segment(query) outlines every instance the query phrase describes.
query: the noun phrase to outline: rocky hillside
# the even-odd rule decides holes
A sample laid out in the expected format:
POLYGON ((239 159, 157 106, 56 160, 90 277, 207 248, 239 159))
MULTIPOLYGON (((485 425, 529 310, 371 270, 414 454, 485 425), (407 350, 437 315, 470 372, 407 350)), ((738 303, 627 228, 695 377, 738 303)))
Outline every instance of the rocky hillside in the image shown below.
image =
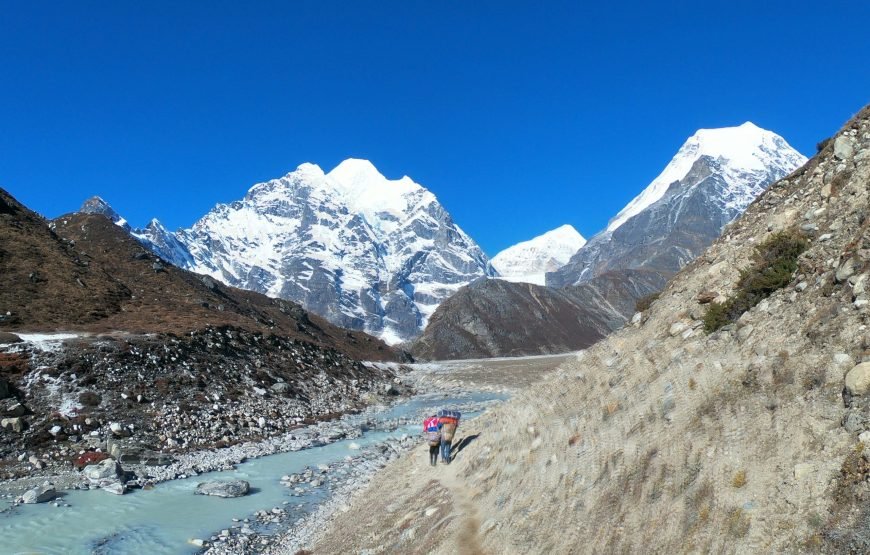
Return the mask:
POLYGON ((429 553, 452 553, 466 545, 483 552, 544 553, 590 552, 866 553, 870 544, 870 419, 870 381, 867 280, 870 264, 870 108, 863 109, 806 165, 768 189, 705 253, 681 271, 637 322, 591 347, 579 362, 567 365, 497 409, 464 426, 463 435, 480 434, 449 467, 426 473, 424 448, 392 468, 372 485, 363 501, 338 517, 316 551, 328 552, 340 542, 346 551, 387 549, 401 551, 425 544, 429 553), (804 237, 808 244, 788 282, 731 323, 708 335, 703 328, 709 297, 736 298, 743 294, 740 270, 757 267, 758 247, 781 232, 804 237), (378 490, 396 482, 408 484, 379 496, 378 490), (432 521, 433 508, 442 518, 432 521))
POLYGON ((432 193, 407 177, 389 181, 369 161, 348 159, 326 174, 315 164, 304 164, 282 178, 254 185, 241 201, 218 205, 189 229, 170 234, 157 220, 133 233, 158 255, 176 265, 233 286, 300 303, 305 308, 344 328, 365 331, 394 344, 418 335, 439 303, 473 279, 492 274, 487 258, 475 242, 462 231, 432 193))
POLYGON ((634 310, 636 299, 657 291, 665 284, 659 273, 640 270, 629 270, 603 275, 579 286, 557 289, 520 282, 514 283, 499 279, 480 280, 460 290, 437 309, 423 335, 413 343, 411 349, 415 357, 430 360, 440 360, 562 353, 586 348, 616 329, 622 327, 634 310))
POLYGON ((128 452, 175 452, 281 434, 307 420, 360 408, 371 394, 383 392, 395 375, 385 367, 362 364, 361 360, 400 361, 403 355, 365 333, 343 331, 292 303, 233 288, 167 264, 141 246, 123 227, 98 214, 73 214, 48 223, 0 189, 0 330, 10 331, 0 338, 0 460, 4 460, 3 472, 30 472, 34 465, 69 465, 73 454, 114 438, 128 452), (25 449, 37 462, 16 458, 25 449), (63 336, 33 333, 63 331, 63 336))

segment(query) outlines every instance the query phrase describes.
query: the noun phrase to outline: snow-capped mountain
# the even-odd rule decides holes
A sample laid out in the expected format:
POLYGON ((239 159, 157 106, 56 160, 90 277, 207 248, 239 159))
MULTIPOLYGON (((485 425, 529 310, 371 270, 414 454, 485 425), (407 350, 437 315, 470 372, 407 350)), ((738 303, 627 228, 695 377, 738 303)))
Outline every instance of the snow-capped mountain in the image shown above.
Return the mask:
POLYGON ((566 224, 532 239, 516 244, 500 252, 491 259, 492 266, 499 273, 499 278, 514 282, 520 282, 544 285, 546 273, 555 271, 565 265, 570 259, 586 242, 585 238, 572 226, 566 224))
POLYGON ((546 277, 547 285, 563 286, 581 283, 611 269, 644 268, 658 271, 667 276, 673 274, 699 254, 720 234, 723 227, 743 212, 746 208, 768 185, 790 173, 806 162, 806 158, 794 149, 779 135, 748 122, 736 127, 699 130, 686 141, 660 175, 611 220, 607 228, 595 236, 573 256, 570 262, 546 277))
POLYGON ((477 278, 494 274, 487 258, 477 244, 461 230, 431 192, 407 177, 389 181, 367 160, 348 159, 326 174, 315 164, 303 164, 285 177, 254 185, 242 200, 216 206, 190 228, 171 233, 156 220, 133 234, 162 257, 183 268, 211 276, 227 284, 291 300, 345 328, 363 330, 394 344, 418 335, 437 306, 459 288, 477 278))

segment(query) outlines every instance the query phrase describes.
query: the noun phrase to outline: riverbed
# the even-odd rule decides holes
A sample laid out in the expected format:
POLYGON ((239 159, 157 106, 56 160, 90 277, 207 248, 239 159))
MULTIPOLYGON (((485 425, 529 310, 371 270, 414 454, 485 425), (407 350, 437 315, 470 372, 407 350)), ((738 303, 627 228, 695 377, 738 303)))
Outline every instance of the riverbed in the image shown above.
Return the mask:
POLYGON ((359 436, 311 448, 261 457, 236 465, 235 470, 208 473, 162 483, 149 490, 137 490, 120 497, 100 490, 73 490, 62 492, 57 504, 21 505, 0 514, 4 553, 123 554, 195 553, 201 548, 190 540, 203 539, 209 543, 214 535, 220 542, 222 529, 237 535, 243 530, 255 540, 258 534, 268 534, 271 530, 253 515, 258 511, 266 511, 277 519, 291 523, 312 512, 331 495, 332 489, 374 472, 397 454, 395 444, 405 437, 419 437, 419 419, 440 407, 447 406, 465 411, 470 418, 491 403, 508 398, 505 393, 489 391, 423 394, 407 399, 372 414, 347 416, 344 423, 358 426, 359 436), (202 481, 231 478, 246 480, 251 484, 252 493, 241 498, 226 499, 194 495, 195 486, 202 481), (321 485, 300 484, 288 487, 280 483, 282 476, 302 473, 313 468, 321 485))

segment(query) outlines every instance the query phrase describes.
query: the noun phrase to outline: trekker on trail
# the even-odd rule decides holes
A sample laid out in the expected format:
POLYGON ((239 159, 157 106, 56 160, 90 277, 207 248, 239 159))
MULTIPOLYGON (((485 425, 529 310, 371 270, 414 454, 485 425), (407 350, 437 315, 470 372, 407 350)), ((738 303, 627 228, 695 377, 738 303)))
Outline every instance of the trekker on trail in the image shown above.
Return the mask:
POLYGON ((423 420, 423 431, 424 437, 428 443, 429 447, 429 455, 430 463, 433 467, 436 465, 441 441, 441 433, 439 427, 439 419, 435 414, 423 420))
POLYGON ((437 413, 441 435, 441 451, 442 461, 448 465, 451 461, 451 448, 453 439, 461 417, 460 411, 442 409, 437 413))

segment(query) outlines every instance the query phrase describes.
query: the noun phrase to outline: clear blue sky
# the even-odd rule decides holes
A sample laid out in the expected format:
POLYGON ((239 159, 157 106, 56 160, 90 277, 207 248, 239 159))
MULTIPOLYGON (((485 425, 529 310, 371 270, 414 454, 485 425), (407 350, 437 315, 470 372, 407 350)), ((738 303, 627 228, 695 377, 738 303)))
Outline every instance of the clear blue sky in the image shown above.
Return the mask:
POLYGON ((777 132, 806 155, 870 99, 870 3, 864 1, 794 2, 542 2, 322 1, 300 2, 24 2, 0 0, 0 186, 48 217, 75 210, 86 197, 99 193, 136 226, 158 216, 170 229, 191 224, 217 202, 238 199, 253 183, 282 175, 308 160, 329 169, 348 156, 368 158, 390 178, 407 174, 432 190, 466 231, 491 255, 504 247, 568 222, 590 237, 660 171, 684 140, 698 128, 736 125, 748 120, 777 132))

